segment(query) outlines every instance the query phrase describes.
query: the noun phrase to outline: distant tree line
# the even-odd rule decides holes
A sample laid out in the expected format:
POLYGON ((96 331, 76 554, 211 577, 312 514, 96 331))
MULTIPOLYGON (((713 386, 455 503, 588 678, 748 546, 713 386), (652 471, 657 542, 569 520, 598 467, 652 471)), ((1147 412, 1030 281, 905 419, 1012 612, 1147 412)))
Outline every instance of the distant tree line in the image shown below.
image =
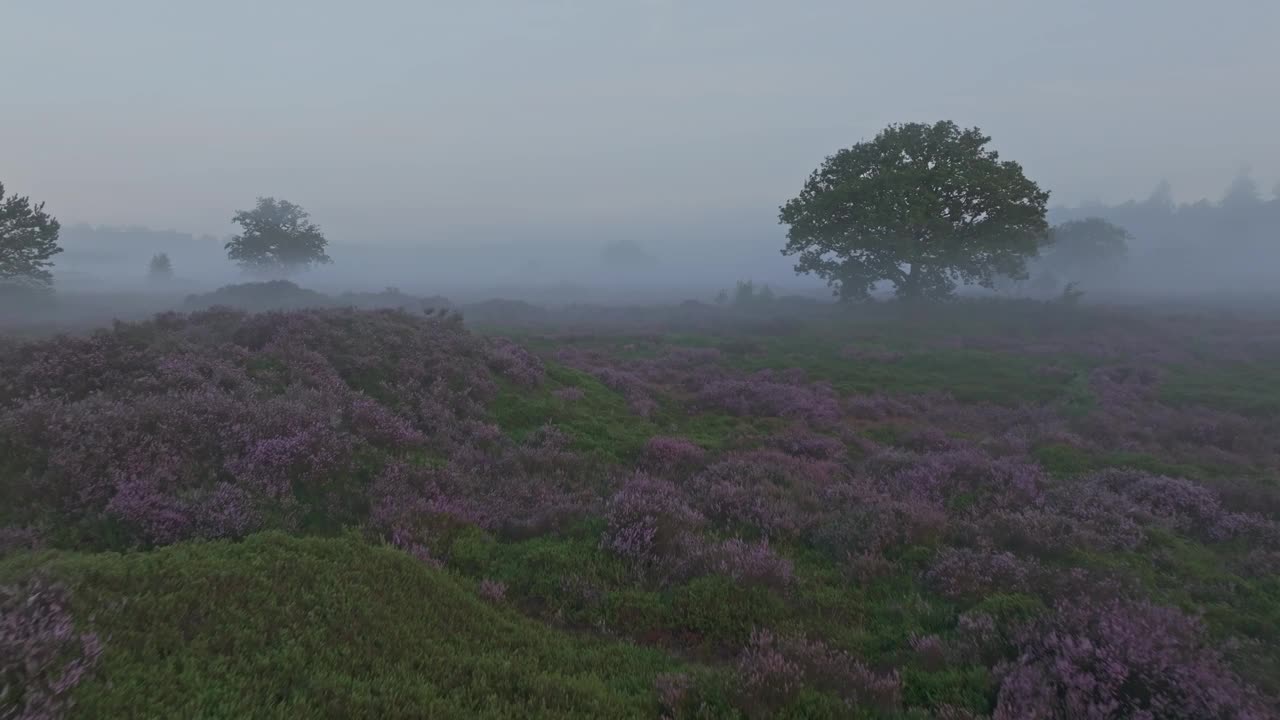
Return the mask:
POLYGON ((1190 203, 1177 203, 1173 200, 1171 184, 1162 180, 1146 199, 1110 205, 1093 203, 1071 208, 1054 208, 1050 213, 1055 219, 1063 221, 1080 219, 1084 217, 1099 217, 1126 228, 1134 236, 1136 248, 1145 250, 1203 244, 1206 238, 1216 239, 1220 242, 1227 238, 1239 248, 1274 246, 1280 239, 1280 184, 1273 191, 1271 197, 1264 197, 1256 182, 1247 171, 1242 171, 1233 180, 1217 202, 1205 199, 1190 203))
POLYGON ((1175 203, 1169 182, 1161 181, 1147 198, 1110 205, 1095 203, 1069 208, 1055 208, 1050 211, 1051 218, 1064 224, 1091 218, 1104 220, 1127 231, 1129 266, 1120 268, 1130 284, 1147 279, 1190 286, 1211 283, 1215 286, 1228 286, 1244 281, 1273 279, 1280 264, 1280 185, 1266 198, 1254 179, 1245 171, 1235 177, 1218 201, 1204 199, 1190 203, 1175 203))
MULTIPOLYGON (((326 252, 328 241, 303 208, 287 201, 259 197, 254 209, 235 213, 233 220, 243 230, 224 245, 229 258, 247 272, 270 277, 280 277, 331 261, 326 252)), ((46 292, 53 287, 53 257, 64 251, 60 243, 61 226, 57 219, 44 210, 44 203, 34 202, 27 196, 7 195, 4 186, 0 183, 0 291, 46 292)), ((153 281, 167 281, 172 279, 175 270, 167 252, 159 252, 148 262, 147 277, 153 281)), ((114 231, 129 237, 155 234, 135 227, 114 231)))
MULTIPOLYGON (((1138 251, 1145 270, 1172 280, 1178 271, 1201 276, 1207 267, 1251 270, 1280 262, 1280 187, 1266 200, 1247 172, 1239 174, 1218 202, 1174 203, 1168 183, 1162 182, 1147 199, 1110 206, 1098 205, 1054 209, 1057 227, 1049 226, 1048 193, 1027 177, 1018 163, 1001 158, 981 130, 945 122, 890 125, 875 136, 831 155, 810 176, 798 195, 781 206, 778 219, 789 228, 783 254, 796 257, 795 271, 824 278, 840 299, 865 299, 885 283, 902 299, 949 298, 961 285, 997 289, 1038 284, 1050 288, 1117 273, 1138 251)), ((329 261, 327 238, 302 207, 284 200, 261 196, 253 209, 236 212, 232 220, 242 229, 224 245, 229 258, 249 274, 278 279, 329 261)), ((0 286, 50 287, 52 257, 60 252, 58 221, 25 196, 6 196, 0 184, 0 286)), ((628 268, 652 264, 652 258, 631 241, 619 241, 605 245, 601 258, 609 266, 628 268)), ((748 283, 737 286, 734 305, 769 303, 773 293, 748 283)), ((149 263, 148 277, 167 280, 175 272, 167 254, 159 253, 149 263)))

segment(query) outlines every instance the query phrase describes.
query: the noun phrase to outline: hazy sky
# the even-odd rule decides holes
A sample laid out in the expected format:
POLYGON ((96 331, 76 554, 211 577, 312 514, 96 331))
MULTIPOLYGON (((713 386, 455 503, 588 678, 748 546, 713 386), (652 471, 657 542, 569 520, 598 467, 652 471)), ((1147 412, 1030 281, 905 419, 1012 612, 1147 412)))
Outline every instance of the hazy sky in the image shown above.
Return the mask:
POLYGON ((231 213, 267 193, 305 205, 335 239, 438 237, 472 226, 577 227, 652 218, 771 217, 826 154, 871 136, 887 122, 949 119, 993 134, 996 147, 1053 192, 1053 204, 1144 196, 1161 176, 1171 180, 1177 198, 1218 197, 1237 169, 1248 164, 1266 191, 1280 176, 1280 50, 1280 2, 1157 0, 903 2, 707 0, 217 0, 0 0, 0 182, 43 200, 65 221, 144 224, 198 232, 227 232, 231 213))

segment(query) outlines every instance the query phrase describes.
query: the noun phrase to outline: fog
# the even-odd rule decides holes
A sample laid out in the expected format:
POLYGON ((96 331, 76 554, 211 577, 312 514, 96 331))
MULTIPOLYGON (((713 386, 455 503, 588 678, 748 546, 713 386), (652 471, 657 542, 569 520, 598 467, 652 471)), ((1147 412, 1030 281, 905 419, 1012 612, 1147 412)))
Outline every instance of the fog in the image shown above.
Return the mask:
MULTIPOLYGON (((796 277, 789 260, 782 258, 773 209, 766 209, 763 217, 713 217, 680 223, 653 220, 621 227, 593 224, 570 228, 529 225, 477 230, 428 245, 356 243, 333 238, 328 252, 334 261, 292 279, 307 285, 330 289, 398 287, 407 291, 475 294, 489 290, 520 294, 569 285, 584 291, 649 289, 656 293, 672 290, 718 290, 745 278, 796 290, 822 288, 821 281, 796 277), (610 256, 609 248, 624 247, 636 252, 638 263, 610 256)), ((171 256, 176 277, 201 289, 246 279, 226 257, 225 237, 131 227, 75 225, 64 228, 61 241, 66 251, 57 258, 60 287, 104 290, 136 288, 145 280, 148 259, 158 252, 171 256)))
POLYGON ((106 4, 85 0, 50 0, 6 6, 0 26, 0 65, 9 70, 0 103, 0 178, 9 190, 39 200, 64 223, 55 283, 60 294, 120 292, 178 297, 245 280, 224 252, 233 214, 263 196, 286 198, 305 207, 328 236, 333 263, 294 279, 324 292, 384 289, 467 298, 519 297, 548 302, 710 301, 717 291, 749 278, 784 294, 829 297, 820 279, 794 274, 776 212, 825 156, 872 136, 888 123, 947 119, 984 129, 1004 158, 1016 160, 1051 196, 1051 222, 1097 215, 1125 227, 1134 237, 1125 263, 1077 280, 1094 298, 1119 293, 1265 291, 1280 284, 1280 202, 1270 190, 1280 177, 1280 146, 1274 135, 1280 100, 1267 83, 1280 5, 1255 2, 910 3, 669 1, 613 2, 492 0, 472 3, 237 1, 199 5, 140 0, 106 4), (146 281, 147 261, 160 251, 171 256, 176 278, 160 286, 146 281), (1257 188, 1248 198, 1227 192, 1243 176, 1257 188), (1153 201, 1147 197, 1161 180, 1169 188, 1153 201))

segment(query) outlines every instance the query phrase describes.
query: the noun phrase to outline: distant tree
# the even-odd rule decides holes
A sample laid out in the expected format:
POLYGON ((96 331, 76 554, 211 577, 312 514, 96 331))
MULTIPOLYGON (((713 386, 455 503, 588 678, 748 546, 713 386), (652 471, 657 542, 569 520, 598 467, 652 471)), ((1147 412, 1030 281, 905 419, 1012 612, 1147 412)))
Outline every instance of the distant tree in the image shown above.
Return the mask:
MULTIPOLYGON (((757 285, 751 280, 737 282, 732 299, 732 305, 740 308, 762 306, 773 302, 776 298, 774 291, 767 285, 757 285)), ((728 301, 728 294, 722 290, 723 297, 728 301)))
POLYGON ((172 278, 173 272, 172 265, 170 259, 166 253, 159 253, 152 257, 149 264, 149 277, 154 280, 167 280, 172 278))
POLYGON ((1147 207, 1158 210, 1172 212, 1175 206, 1172 194, 1172 188, 1170 183, 1166 180, 1161 180, 1153 190, 1144 203, 1147 207))
POLYGON ((1095 217, 1061 223, 1051 229, 1049 247, 1044 254, 1043 265, 1053 271, 1064 274, 1096 272, 1106 269, 1127 256, 1129 243, 1132 239, 1127 230, 1103 219, 1095 217))
POLYGON ((229 258, 246 270, 260 274, 273 275, 287 274, 306 269, 312 265, 332 262, 325 252, 327 241, 319 227, 309 220, 309 214, 299 206, 287 201, 259 197, 254 210, 237 212, 232 220, 241 226, 242 233, 234 236, 226 244, 229 258))
POLYGON ((1072 281, 1065 285, 1059 298, 1061 304, 1073 306, 1078 304, 1084 292, 1078 289, 1078 282, 1072 281))
POLYGON ((717 294, 715 298, 715 303, 719 305, 724 305, 728 303, 729 299, 729 295, 727 290, 721 289, 717 294))
POLYGON ((976 128, 963 129, 946 120, 932 125, 917 123, 889 126, 869 142, 861 142, 830 157, 811 175, 800 195, 782 206, 779 220, 790 227, 784 255, 798 255, 797 272, 813 273, 827 280, 842 299, 865 299, 878 282, 888 280, 901 298, 937 298, 949 296, 959 283, 993 287, 998 277, 1025 279, 1027 259, 1035 256, 1045 239, 1048 226, 1045 219, 1048 194, 1027 178, 1017 163, 999 160, 997 152, 985 148, 990 139, 976 128))
POLYGON ((16 195, 6 196, 4 186, 0 182, 0 285, 25 287, 35 289, 48 289, 52 284, 52 275, 48 269, 53 265, 51 258, 62 251, 58 244, 60 225, 56 219, 44 211, 44 203, 32 204, 29 197, 16 195))
POLYGON ((1235 209, 1242 209, 1255 207, 1262 203, 1261 195, 1257 183, 1252 177, 1249 169, 1244 168, 1235 176, 1225 192, 1221 202, 1222 208, 1235 209))

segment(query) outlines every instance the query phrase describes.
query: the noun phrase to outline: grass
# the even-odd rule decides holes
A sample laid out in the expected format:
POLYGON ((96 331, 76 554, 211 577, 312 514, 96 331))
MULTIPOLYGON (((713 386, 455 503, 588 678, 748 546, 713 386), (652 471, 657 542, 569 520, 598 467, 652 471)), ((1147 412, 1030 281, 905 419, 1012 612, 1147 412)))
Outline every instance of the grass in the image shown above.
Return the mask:
POLYGON ((1181 368, 1173 371, 1160 384, 1160 396, 1163 401, 1175 406, 1199 405, 1237 412, 1247 415, 1275 417, 1280 415, 1280 369, 1273 365, 1234 365, 1210 370, 1181 368))
POLYGON ((973 350, 937 350, 908 353, 892 362, 847 359, 840 356, 839 342, 829 338, 807 337, 768 341, 760 352, 731 360, 730 364, 748 370, 789 367, 801 368, 813 379, 829 381, 836 390, 845 395, 884 392, 899 394, 919 394, 946 392, 962 402, 988 402, 1000 404, 1015 402, 1050 402, 1066 397, 1070 391, 1068 380, 1042 376, 1036 372, 1044 363, 1036 358, 973 350))
POLYGON ((0 565, 0 579, 41 568, 74 586, 74 611, 107 640, 103 663, 96 677, 76 690, 76 717, 267 717, 600 718, 653 717, 659 709, 652 689, 654 677, 678 664, 659 651, 557 631, 478 598, 472 583, 424 565, 402 553, 366 544, 355 537, 301 539, 269 532, 244 541, 182 544, 147 553, 90 555, 62 553, 17 556, 0 565))
POLYGON ((574 440, 575 449, 610 461, 621 462, 633 459, 646 440, 657 433, 657 428, 652 422, 633 413, 622 396, 606 387, 589 374, 556 363, 546 362, 548 381, 539 387, 531 389, 504 382, 490 409, 497 423, 507 433, 518 440, 551 421, 574 440), (556 389, 579 388, 584 393, 580 400, 567 400, 555 396, 556 389))
MULTIPOLYGON (((844 395, 886 392, 901 394, 949 393, 960 401, 997 403, 1062 401, 1089 404, 1087 388, 1081 389, 1079 379, 1091 364, 1084 359, 1053 356, 1054 364, 1078 371, 1076 376, 1036 372, 1049 361, 1045 358, 976 350, 945 350, 923 347, 910 349, 894 362, 842 358, 841 351, 847 345, 896 349, 911 346, 877 335, 861 335, 869 340, 856 342, 846 334, 820 332, 820 328, 808 327, 784 337, 685 335, 664 337, 664 343, 674 346, 705 347, 721 349, 723 366, 743 371, 800 367, 811 379, 827 381, 844 395)), ((653 355, 652 340, 630 336, 598 336, 576 344, 607 353, 621 360, 653 355)), ((530 345, 546 352, 554 347, 545 340, 530 345)))
POLYGON ((708 449, 717 450, 736 444, 749 444, 783 426, 785 422, 776 418, 737 417, 720 413, 689 412, 675 398, 658 398, 659 408, 650 418, 642 417, 632 412, 623 396, 607 387, 589 374, 551 361, 545 361, 548 381, 532 390, 505 381, 490 409, 499 427, 517 440, 550 422, 573 438, 575 449, 607 462, 632 463, 646 441, 656 435, 681 435, 708 449), (575 387, 583 392, 579 400, 566 400, 556 396, 556 390, 575 387))
POLYGON ((1071 445, 1044 445, 1033 450, 1031 454, 1047 472, 1057 477, 1064 477, 1111 468, 1128 468, 1165 476, 1199 479, 1221 476, 1231 469, 1208 465, 1171 462, 1148 454, 1125 452, 1103 453, 1091 453, 1071 445))

